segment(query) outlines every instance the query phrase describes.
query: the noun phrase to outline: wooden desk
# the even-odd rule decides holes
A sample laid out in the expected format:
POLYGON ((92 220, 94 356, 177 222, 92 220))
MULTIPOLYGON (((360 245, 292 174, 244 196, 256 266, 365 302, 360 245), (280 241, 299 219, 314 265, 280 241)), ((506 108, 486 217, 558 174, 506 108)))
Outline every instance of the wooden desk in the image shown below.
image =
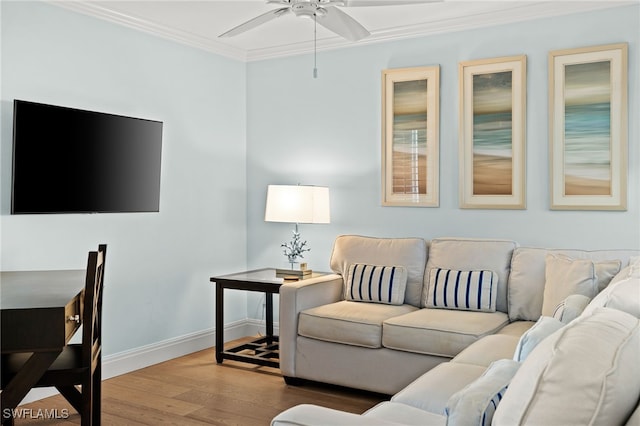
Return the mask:
MULTIPOLYGON (((14 409, 57 357, 81 324, 83 295, 85 284, 86 270, 72 270, 70 271, 21 271, 0 273, 0 349, 3 354, 17 352, 33 352, 33 354, 18 373, 4 388, 0 394, 2 415, 6 409, 14 409)), ((2 421, 6 420, 3 414, 2 421)))

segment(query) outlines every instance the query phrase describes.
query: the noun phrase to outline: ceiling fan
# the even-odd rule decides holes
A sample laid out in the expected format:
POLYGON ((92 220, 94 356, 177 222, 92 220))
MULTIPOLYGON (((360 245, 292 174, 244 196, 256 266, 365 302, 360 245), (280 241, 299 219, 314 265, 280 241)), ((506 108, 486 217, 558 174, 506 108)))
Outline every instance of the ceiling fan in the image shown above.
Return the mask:
POLYGON ((267 0, 268 4, 282 5, 283 7, 264 13, 223 33, 218 37, 229 37, 237 35, 277 18, 287 15, 292 14, 298 17, 305 17, 313 19, 320 25, 351 41, 357 41, 370 35, 367 29, 346 13, 342 11, 339 7, 372 6, 384 6, 414 4, 437 2, 444 0, 267 0))

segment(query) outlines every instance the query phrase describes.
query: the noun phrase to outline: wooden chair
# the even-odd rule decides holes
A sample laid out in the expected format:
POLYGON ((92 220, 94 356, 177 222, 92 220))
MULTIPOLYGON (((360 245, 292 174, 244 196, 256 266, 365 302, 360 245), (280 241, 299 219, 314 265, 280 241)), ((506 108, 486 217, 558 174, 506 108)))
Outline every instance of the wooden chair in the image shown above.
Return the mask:
MULTIPOLYGON (((81 426, 100 426, 101 417, 101 339, 102 295, 107 245, 100 245, 97 252, 93 251, 89 252, 83 301, 82 324, 82 344, 68 344, 50 367, 42 376, 34 387, 49 387, 54 386, 67 400, 81 416, 81 426)), ((2 355, 2 383, 3 387, 28 359, 31 353, 17 353, 2 355)))

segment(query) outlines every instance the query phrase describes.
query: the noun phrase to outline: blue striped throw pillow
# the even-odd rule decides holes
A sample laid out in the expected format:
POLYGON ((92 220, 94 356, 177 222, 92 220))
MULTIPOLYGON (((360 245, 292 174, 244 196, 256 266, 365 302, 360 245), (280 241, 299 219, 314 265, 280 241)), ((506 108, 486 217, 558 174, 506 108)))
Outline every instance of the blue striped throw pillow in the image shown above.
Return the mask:
POLYGON ((490 426, 492 422, 493 417, 500 401, 507 390, 507 386, 503 387, 489 402, 485 410, 482 414, 480 426, 490 426))
POLYGON ((467 271, 462 271, 436 268, 432 268, 430 272, 426 307, 433 308, 496 312, 496 304, 498 275, 492 271, 485 270, 467 271))
POLYGON ((451 396, 446 403, 445 411, 447 426, 465 426, 469 425, 490 426, 494 415, 507 390, 510 383, 520 367, 520 363, 509 359, 501 359, 491 363, 481 376, 451 396))
MULTIPOLYGON (((492 420, 496 410, 503 396, 507 390, 508 386, 506 386, 496 393, 488 403, 484 410, 480 415, 478 426, 491 426, 492 420)), ((448 405, 445 409, 445 414, 448 418, 452 418, 452 410, 448 405)), ((457 421, 447 421, 447 425, 456 426, 457 421)))
POLYGON ((398 305, 403 304, 407 278, 407 270, 402 266, 387 266, 360 264, 353 264, 349 266, 347 278, 346 279, 345 300, 379 303, 398 305))

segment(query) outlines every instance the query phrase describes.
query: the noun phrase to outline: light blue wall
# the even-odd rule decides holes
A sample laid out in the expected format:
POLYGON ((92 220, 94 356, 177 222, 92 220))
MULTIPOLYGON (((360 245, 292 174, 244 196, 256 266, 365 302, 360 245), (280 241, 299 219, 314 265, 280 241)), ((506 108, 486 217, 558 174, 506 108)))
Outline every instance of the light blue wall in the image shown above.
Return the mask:
POLYGON ((391 42, 318 53, 319 78, 312 79, 313 57, 308 55, 249 63, 247 72, 248 88, 247 168, 248 182, 248 259, 250 266, 277 264, 285 260, 278 246, 290 237, 290 225, 263 222, 266 185, 271 184, 305 184, 328 185, 331 191, 332 221, 331 225, 302 225, 301 232, 313 250, 306 256, 311 268, 327 271, 332 243, 337 235, 347 233, 381 236, 416 236, 430 238, 442 236, 495 237, 517 240, 521 245, 593 249, 602 248, 640 248, 640 200, 639 95, 640 8, 635 5, 615 9, 391 42), (549 211, 548 114, 547 54, 551 50, 606 44, 629 42, 629 209, 625 212, 549 211), (527 54, 527 209, 521 211, 459 209, 458 201, 458 63, 464 60, 527 54), (381 207, 381 73, 382 69, 434 65, 439 65, 441 72, 440 111, 440 208, 381 207))
MULTIPOLYGON (((319 79, 312 79, 313 57, 306 55, 244 64, 38 2, 1 2, 0 183, 1 269, 83 268, 87 251, 103 241, 109 244, 104 335, 107 355, 213 327, 213 294, 208 276, 249 267, 285 264, 278 245, 291 237, 291 225, 263 222, 266 185, 274 183, 323 184, 331 188, 333 222, 329 225, 302 225, 301 231, 313 250, 305 256, 313 269, 327 269, 332 242, 338 234, 353 233, 382 236, 421 236, 427 238, 446 235, 511 238, 525 245, 595 248, 614 247, 640 248, 639 163, 638 91, 639 7, 634 7, 365 46, 318 53, 319 79), (160 214, 9 216, 12 99, 24 99, 162 120, 164 124, 162 185, 160 214), (553 212, 548 209, 547 86, 547 54, 549 50, 627 41, 629 45, 629 208, 627 212, 553 212), (459 61, 526 53, 528 62, 527 112, 527 211, 465 210, 458 209, 457 111, 458 105, 457 65, 459 61), (380 73, 382 69, 440 64, 441 68, 441 199, 439 208, 380 207, 380 73)), ((230 292, 225 322, 261 317, 260 299, 230 292)))
MULTIPOLYGON (((246 175, 245 171, 246 87, 245 64, 72 12, 46 3, 28 2, 2 2, 1 150, 1 266, 2 270, 85 268, 87 252, 103 242, 109 244, 104 299, 104 348, 107 355, 213 328, 213 291, 209 276, 246 268, 246 175), (160 212, 146 214, 44 215, 10 216, 12 102, 15 98, 159 120, 164 122, 160 212)), ((226 320, 231 321, 247 318, 245 295, 238 293, 229 296, 226 320)))

